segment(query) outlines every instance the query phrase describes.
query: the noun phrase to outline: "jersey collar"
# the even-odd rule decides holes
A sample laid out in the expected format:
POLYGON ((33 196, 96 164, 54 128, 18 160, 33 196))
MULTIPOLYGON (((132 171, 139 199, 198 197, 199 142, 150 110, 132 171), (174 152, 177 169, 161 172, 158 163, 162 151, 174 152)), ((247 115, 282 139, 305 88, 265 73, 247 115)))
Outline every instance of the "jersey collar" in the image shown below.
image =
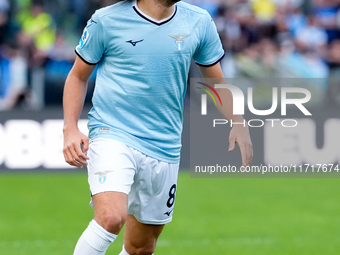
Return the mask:
POLYGON ((149 16, 140 10, 138 6, 137 5, 137 0, 134 0, 133 3, 133 8, 137 14, 143 18, 144 19, 156 25, 160 26, 168 22, 173 19, 177 12, 177 7, 175 4, 175 9, 172 15, 169 17, 165 19, 161 20, 160 21, 153 18, 149 16))

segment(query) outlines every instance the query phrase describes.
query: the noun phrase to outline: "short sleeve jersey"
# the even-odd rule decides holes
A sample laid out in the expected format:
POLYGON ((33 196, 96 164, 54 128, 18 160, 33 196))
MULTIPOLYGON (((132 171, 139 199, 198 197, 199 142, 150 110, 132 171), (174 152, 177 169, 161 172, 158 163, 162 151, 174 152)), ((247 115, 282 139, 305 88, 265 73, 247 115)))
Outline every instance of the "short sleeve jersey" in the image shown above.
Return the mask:
POLYGON ((192 58, 198 65, 209 66, 214 65, 223 58, 224 52, 215 25, 207 11, 183 2, 177 2, 174 13, 168 18, 161 21, 155 20, 143 13, 134 1, 123 1, 96 11, 87 24, 76 50, 77 55, 88 64, 98 64, 94 95, 92 100, 93 106, 88 115, 89 119, 90 140, 100 137, 116 139, 150 157, 170 163, 177 163, 180 158, 182 123, 182 114, 189 70, 192 58))

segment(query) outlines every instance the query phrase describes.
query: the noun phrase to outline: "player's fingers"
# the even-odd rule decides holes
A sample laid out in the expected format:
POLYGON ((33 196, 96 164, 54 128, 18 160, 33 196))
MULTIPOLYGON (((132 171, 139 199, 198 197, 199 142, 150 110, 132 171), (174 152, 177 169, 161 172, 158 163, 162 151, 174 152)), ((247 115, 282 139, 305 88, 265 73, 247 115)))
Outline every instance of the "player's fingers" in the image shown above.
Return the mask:
MULTIPOLYGON (((88 137, 84 137, 82 140, 82 146, 83 144, 82 151, 84 154, 88 151, 89 147, 89 139, 88 137)), ((85 154, 86 158, 84 159, 89 159, 85 154)))
POLYGON ((70 153, 72 158, 70 163, 69 164, 77 167, 82 168, 83 165, 76 159, 77 157, 77 156, 74 150, 70 150, 70 153))
POLYGON ((243 166, 247 166, 250 165, 251 162, 253 157, 252 145, 253 144, 245 142, 247 143, 243 143, 242 146, 240 144, 240 148, 242 157, 242 162, 243 166))
POLYGON ((249 144, 247 144, 247 165, 250 165, 252 161, 253 157, 253 147, 251 143, 249 144))
POLYGON ((239 143, 240 153, 241 151, 242 164, 243 166, 247 166, 247 160, 248 154, 247 156, 247 151, 246 147, 244 143, 239 143))
POLYGON ((68 149, 64 149, 63 151, 64 157, 66 162, 69 163, 70 162, 72 158, 67 150, 68 149))
POLYGON ((74 151, 76 155, 77 156, 73 158, 76 159, 79 163, 87 165, 87 163, 86 159, 88 159, 88 158, 82 151, 80 145, 76 146, 78 145, 73 144, 74 151))
POLYGON ((64 154, 65 160, 68 164, 73 166, 82 167, 82 165, 75 161, 73 157, 71 152, 70 152, 68 148, 67 148, 65 149, 64 150, 64 154))
POLYGON ((81 161, 85 161, 80 158, 79 157, 74 147, 76 147, 72 145, 69 147, 69 151, 72 157, 72 161, 73 165, 78 167, 82 167, 84 163, 81 161))
POLYGON ((230 152, 234 150, 235 146, 235 141, 236 141, 235 137, 231 136, 229 138, 229 150, 228 151, 230 152))

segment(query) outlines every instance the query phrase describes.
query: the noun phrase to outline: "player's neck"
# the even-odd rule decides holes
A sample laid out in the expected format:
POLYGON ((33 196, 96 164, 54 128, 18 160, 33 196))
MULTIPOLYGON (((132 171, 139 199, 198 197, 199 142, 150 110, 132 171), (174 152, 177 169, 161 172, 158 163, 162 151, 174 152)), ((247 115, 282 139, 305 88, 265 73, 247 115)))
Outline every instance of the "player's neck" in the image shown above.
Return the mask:
POLYGON ((167 1, 159 0, 137 0, 137 5, 139 9, 147 15, 158 21, 168 18, 172 15, 175 9, 175 5, 168 6, 165 4, 163 4, 167 1))

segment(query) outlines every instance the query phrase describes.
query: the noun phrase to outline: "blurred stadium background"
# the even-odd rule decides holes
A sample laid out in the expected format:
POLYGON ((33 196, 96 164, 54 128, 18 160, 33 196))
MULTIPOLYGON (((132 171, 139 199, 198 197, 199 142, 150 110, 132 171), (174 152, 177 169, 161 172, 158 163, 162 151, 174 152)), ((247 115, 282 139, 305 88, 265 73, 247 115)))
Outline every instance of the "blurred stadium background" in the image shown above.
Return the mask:
MULTIPOLYGON (((0 254, 8 255, 71 254, 78 237, 92 217, 92 209, 88 206, 89 194, 85 169, 71 169, 63 162, 62 149, 62 96, 63 84, 75 58, 74 49, 77 44, 85 24, 95 10, 115 2, 107 0, 0 0, 0 254)), ((189 111, 186 106, 183 142, 182 170, 180 176, 174 221, 168 225, 160 239, 156 254, 338 254, 340 248, 339 231, 340 227, 339 202, 340 187, 338 179, 192 179, 189 175, 189 111)), ((339 146, 322 149, 323 139, 323 124, 329 119, 339 118, 340 92, 340 20, 340 0, 185 0, 209 11, 215 21, 227 55, 221 63, 226 78, 320 78, 328 81, 318 83, 315 122, 317 127, 315 137, 316 154, 325 154, 331 148, 336 158, 324 163, 340 163, 339 146)), ((254 136, 254 146, 258 162, 280 163, 279 159, 265 158, 264 134, 254 136)), ((84 109, 79 126, 86 133, 86 114, 91 105, 90 99, 94 88, 95 73, 90 80, 84 109)), ((268 105, 268 92, 259 90, 257 101, 259 105, 268 105)), ((122 234, 106 254, 118 254, 122 244, 122 234)), ((199 77, 198 69, 193 64, 190 77, 199 77)), ((340 136, 335 132, 334 137, 338 144, 340 136)), ((303 163, 308 163, 307 159, 299 159, 303 163)), ((190 102, 187 96, 186 105, 190 102)))

